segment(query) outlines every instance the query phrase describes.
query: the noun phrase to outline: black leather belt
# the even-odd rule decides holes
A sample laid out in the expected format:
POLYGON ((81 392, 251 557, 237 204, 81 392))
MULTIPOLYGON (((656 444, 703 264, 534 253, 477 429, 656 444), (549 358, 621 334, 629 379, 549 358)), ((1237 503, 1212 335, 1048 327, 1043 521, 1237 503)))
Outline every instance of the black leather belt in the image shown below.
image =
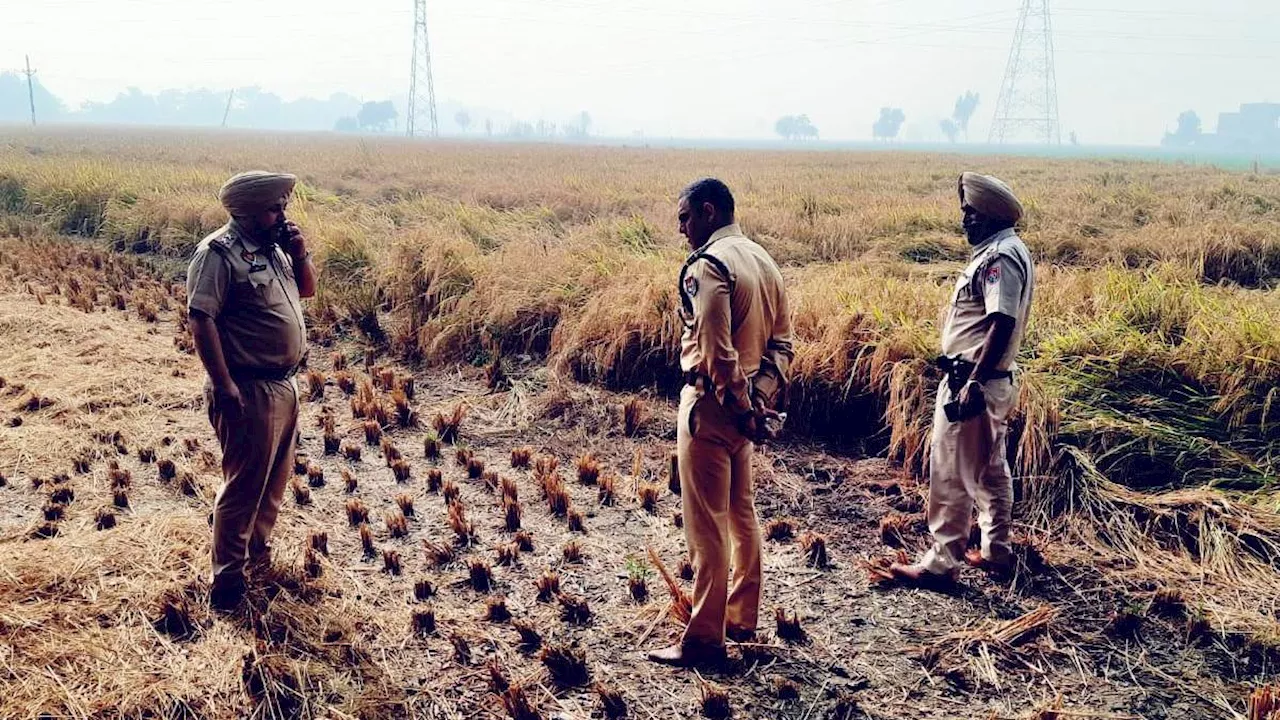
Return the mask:
MULTIPOLYGON (((971 375, 976 368, 976 363, 971 362, 958 357, 954 358, 946 356, 939 356, 936 361, 937 366, 949 375, 954 375, 961 376, 966 378, 971 375)), ((989 379, 1011 379, 1014 374, 1010 371, 996 371, 989 374, 989 379)))
POLYGON ((287 380, 295 376, 299 368, 293 367, 280 369, 240 367, 228 369, 233 379, 240 380, 281 381, 287 380))
MULTIPOLYGON (((949 386, 955 391, 971 378, 972 374, 976 368, 976 364, 958 357, 939 356, 936 361, 936 365, 947 375, 949 386)), ((1013 375, 1012 371, 996 371, 991 373, 988 379, 994 380, 1007 379, 1012 379, 1013 375)))
POLYGON ((697 386, 699 381, 706 379, 706 376, 695 371, 683 371, 683 381, 685 385, 693 386, 697 386))

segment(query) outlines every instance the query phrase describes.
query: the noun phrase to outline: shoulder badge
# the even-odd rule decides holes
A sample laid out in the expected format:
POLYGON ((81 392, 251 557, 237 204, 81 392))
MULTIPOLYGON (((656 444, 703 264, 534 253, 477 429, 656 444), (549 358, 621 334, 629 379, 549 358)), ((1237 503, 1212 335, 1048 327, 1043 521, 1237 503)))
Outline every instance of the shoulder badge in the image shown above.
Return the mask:
POLYGON ((997 264, 992 264, 988 269, 985 275, 985 284, 992 285, 998 283, 1001 276, 1000 266, 997 264))
POLYGON ((683 291, 691 298, 697 295, 699 286, 696 278, 692 276, 685 276, 683 283, 683 291))
POLYGON ((231 233, 224 233, 216 237, 212 238, 209 242, 210 247, 224 254, 232 252, 234 248, 235 238, 231 233))

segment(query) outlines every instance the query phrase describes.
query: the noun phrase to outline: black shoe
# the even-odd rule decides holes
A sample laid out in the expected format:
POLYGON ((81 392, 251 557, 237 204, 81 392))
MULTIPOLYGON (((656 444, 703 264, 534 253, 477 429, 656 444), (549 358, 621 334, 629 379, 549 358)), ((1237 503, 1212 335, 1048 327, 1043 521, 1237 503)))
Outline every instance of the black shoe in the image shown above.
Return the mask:
POLYGON ((218 612, 231 612, 237 609, 244 599, 246 592, 246 586, 243 580, 238 581, 215 582, 211 588, 209 601, 211 609, 218 612))
POLYGON ((245 574, 249 577, 264 577, 268 575, 272 568, 272 553, 270 549, 251 557, 247 562, 245 568, 245 574))
POLYGON ((756 630, 743 627, 735 627, 731 626, 726 628, 725 634, 728 639, 736 643, 749 643, 754 641, 756 637, 756 630))

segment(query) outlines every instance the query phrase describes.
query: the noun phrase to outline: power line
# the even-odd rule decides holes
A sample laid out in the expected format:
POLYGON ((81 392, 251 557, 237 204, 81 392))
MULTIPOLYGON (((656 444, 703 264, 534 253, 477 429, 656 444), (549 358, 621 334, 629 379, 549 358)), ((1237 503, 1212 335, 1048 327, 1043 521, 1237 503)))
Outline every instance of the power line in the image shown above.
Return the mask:
MULTIPOLYGON (((837 49, 855 45, 940 48, 951 49, 953 44, 944 45, 896 42, 904 39, 956 29, 979 28, 994 22, 1005 23, 1005 11, 988 12, 949 18, 939 25, 915 25, 909 30, 872 39, 852 39, 845 35, 816 38, 803 38, 803 47, 799 51, 793 46, 772 45, 764 48, 740 47, 728 51, 715 47, 684 57, 681 62, 695 64, 706 61, 741 62, 779 56, 789 56, 821 50, 837 49), (989 18, 996 15, 1001 16, 994 21, 989 18)), ((598 63, 556 70, 558 77, 582 77, 602 73, 611 73, 611 77, 626 77, 640 72, 645 68, 633 62, 624 61, 611 63, 598 63)), ((490 58, 521 59, 522 55, 498 49, 490 58)), ((598 24, 589 25, 579 22, 573 24, 584 27, 610 27, 598 24)), ((496 16, 483 16, 494 19, 503 19, 496 16)), ((987 48, 965 48, 970 49, 991 49, 987 48)))
POLYGON ((1219 13, 1202 13, 1181 11, 1128 9, 1112 8, 1064 7, 1060 6, 1054 11, 1058 14, 1104 14, 1162 18, 1188 18, 1215 22, 1257 24, 1257 19, 1238 17, 1233 17, 1219 13))
POLYGON ((431 137, 438 137, 438 121, 427 28, 425 0, 414 0, 414 14, 413 47, 410 71, 408 114, 406 131, 409 137, 413 137, 419 132, 419 124, 424 120, 429 120, 431 137), (423 97, 420 85, 425 80, 427 97, 423 97))

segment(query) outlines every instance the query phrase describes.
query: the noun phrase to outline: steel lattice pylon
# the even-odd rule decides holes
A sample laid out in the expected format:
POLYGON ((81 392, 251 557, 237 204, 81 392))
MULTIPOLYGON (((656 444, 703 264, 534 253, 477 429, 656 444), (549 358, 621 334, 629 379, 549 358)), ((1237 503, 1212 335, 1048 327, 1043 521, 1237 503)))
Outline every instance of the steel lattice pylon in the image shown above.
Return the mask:
POLYGON ((438 125, 429 42, 428 41, 425 0, 414 0, 415 11, 414 16, 413 50, 411 60, 408 115, 406 129, 408 137, 413 137, 425 131, 428 123, 431 138, 438 136, 438 125), (425 97, 420 86, 425 81, 425 97))
POLYGON ((989 142, 995 144, 1033 139, 1046 144, 1061 143, 1050 9, 1048 0, 1023 0, 1014 38, 996 106, 994 121, 990 131, 989 142))

